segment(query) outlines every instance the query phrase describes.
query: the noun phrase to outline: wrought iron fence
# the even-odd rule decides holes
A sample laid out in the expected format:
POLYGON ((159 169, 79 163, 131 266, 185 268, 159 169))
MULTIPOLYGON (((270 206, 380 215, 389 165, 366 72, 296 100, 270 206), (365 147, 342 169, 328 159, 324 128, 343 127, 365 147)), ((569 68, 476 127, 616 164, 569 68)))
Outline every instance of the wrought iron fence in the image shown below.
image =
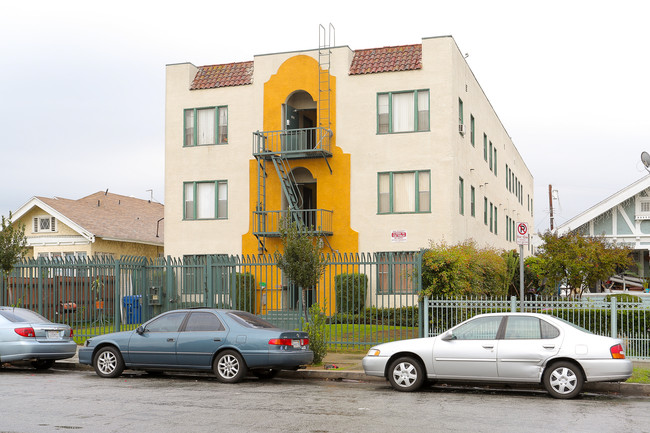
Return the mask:
MULTIPOLYGON (((421 286, 421 252, 330 254, 323 257, 328 265, 317 287, 306 289, 295 287, 288 282, 272 256, 242 256, 208 255, 150 260, 141 257, 91 258, 60 260, 41 258, 19 262, 8 278, 0 280, 0 304, 22 306, 38 312, 51 320, 71 324, 78 342, 96 335, 134 328, 160 313, 178 308, 197 307, 232 308, 246 310, 262 316, 280 327, 302 330, 309 306, 317 302, 327 319, 325 337, 330 349, 365 349, 377 343, 421 336, 433 336, 479 313, 522 310, 516 298, 490 299, 448 299, 418 300, 421 286)), ((523 310, 540 312, 560 317, 600 335, 608 335, 624 339, 629 357, 650 359, 650 304, 586 299, 526 299, 523 310)))
MULTIPOLYGON (((560 298, 548 299, 538 298, 524 300, 523 311, 547 314, 566 320, 598 335, 603 335, 621 339, 625 344, 627 356, 636 359, 650 359, 650 304, 641 302, 620 302, 614 297, 607 301, 603 298, 560 298)), ((467 319, 482 313, 509 312, 522 311, 521 303, 516 297, 495 299, 425 299, 423 311, 424 321, 424 336, 435 336, 467 319)))
POLYGON ((316 302, 327 317, 326 339, 331 348, 364 348, 380 342, 418 336, 418 304, 420 253, 332 254, 324 256, 327 267, 317 287, 302 289, 291 285, 277 266, 273 256, 244 256, 206 255, 150 260, 139 257, 69 259, 65 260, 44 258, 25 260, 17 264, 8 279, 0 284, 0 304, 21 306, 39 312, 50 320, 67 323, 73 326, 78 343, 96 335, 133 328, 162 312, 178 308, 199 307, 232 308, 246 310, 260 315, 280 327, 301 329, 307 317, 306 310, 316 302))

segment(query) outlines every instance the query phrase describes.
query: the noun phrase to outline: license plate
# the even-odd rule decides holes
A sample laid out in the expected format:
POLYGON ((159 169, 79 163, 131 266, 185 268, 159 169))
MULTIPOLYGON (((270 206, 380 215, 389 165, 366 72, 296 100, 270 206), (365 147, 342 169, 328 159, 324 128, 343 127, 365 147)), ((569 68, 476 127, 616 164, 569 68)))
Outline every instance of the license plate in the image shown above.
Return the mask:
POLYGON ((301 348, 301 340, 299 339, 294 339, 293 338, 292 343, 293 348, 301 348))
POLYGON ((61 332, 59 331, 47 331, 47 338, 49 339, 58 340, 62 338, 61 336, 61 332))

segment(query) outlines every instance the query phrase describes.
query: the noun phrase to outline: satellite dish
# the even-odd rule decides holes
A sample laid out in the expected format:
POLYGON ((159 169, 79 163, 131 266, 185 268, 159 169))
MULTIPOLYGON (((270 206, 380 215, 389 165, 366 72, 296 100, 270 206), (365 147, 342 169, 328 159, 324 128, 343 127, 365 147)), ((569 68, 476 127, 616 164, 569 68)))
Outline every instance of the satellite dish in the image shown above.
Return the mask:
POLYGON ((650 169, 650 155, 648 152, 644 151, 643 151, 641 155, 641 160, 644 165, 649 172, 650 172, 649 167, 650 169))

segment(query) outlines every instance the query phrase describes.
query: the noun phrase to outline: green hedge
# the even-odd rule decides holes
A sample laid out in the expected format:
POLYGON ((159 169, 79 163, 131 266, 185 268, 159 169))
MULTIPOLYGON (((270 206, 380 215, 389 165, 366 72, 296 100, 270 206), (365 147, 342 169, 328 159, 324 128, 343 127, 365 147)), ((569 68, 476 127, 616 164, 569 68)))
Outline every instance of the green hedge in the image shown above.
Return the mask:
POLYGON ((327 322, 330 324, 352 324, 381 325, 407 327, 418 327, 419 313, 419 307, 387 308, 381 309, 373 307, 365 308, 357 314, 350 314, 340 313, 330 317, 327 322))
POLYGON ((357 314, 365 308, 365 304, 368 281, 366 274, 352 273, 343 273, 335 276, 336 312, 343 314, 357 314))

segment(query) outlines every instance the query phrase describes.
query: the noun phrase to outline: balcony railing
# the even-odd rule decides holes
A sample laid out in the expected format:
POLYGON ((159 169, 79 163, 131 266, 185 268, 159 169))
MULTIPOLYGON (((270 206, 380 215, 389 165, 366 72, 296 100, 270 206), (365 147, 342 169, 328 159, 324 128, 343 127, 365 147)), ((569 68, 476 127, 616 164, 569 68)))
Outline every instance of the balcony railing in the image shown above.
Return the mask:
POLYGON ((330 129, 319 127, 314 128, 306 128, 290 130, 268 131, 258 131, 253 133, 253 155, 262 157, 269 156, 273 154, 281 154, 287 158, 306 158, 327 157, 332 156, 330 140, 332 133, 330 129))
POLYGON ((287 210, 273 211, 257 211, 253 212, 254 219, 253 234, 257 236, 272 237, 280 237, 281 222, 291 217, 292 222, 298 218, 303 222, 308 234, 316 236, 332 236, 332 219, 333 211, 321 209, 307 209, 291 211, 287 210), (294 213, 299 215, 293 215, 294 213))

